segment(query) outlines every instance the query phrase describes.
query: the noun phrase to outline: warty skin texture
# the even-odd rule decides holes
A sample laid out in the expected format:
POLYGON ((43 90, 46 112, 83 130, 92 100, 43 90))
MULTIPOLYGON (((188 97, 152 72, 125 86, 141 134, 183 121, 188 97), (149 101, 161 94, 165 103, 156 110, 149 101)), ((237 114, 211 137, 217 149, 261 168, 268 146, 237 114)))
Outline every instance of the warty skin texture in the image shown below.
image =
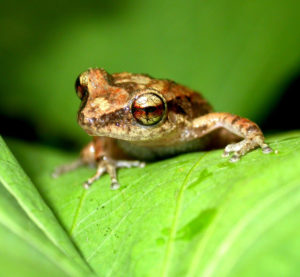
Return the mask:
POLYGON ((223 155, 226 157, 232 154, 230 161, 235 162, 248 152, 260 146, 264 153, 269 153, 273 150, 265 143, 263 133, 255 123, 245 118, 225 112, 213 112, 212 108, 202 95, 184 86, 169 80, 153 78, 145 74, 134 74, 126 72, 111 74, 100 68, 86 70, 78 76, 75 84, 77 95, 82 100, 78 114, 78 123, 89 135, 93 136, 93 141, 82 150, 80 159, 71 164, 57 168, 53 176, 57 176, 85 164, 97 166, 97 173, 83 184, 86 189, 106 171, 111 177, 111 188, 116 190, 120 186, 117 180, 116 169, 120 167, 145 166, 144 160, 152 160, 159 159, 189 151, 203 150, 226 146, 223 155), (132 157, 140 159, 136 161, 124 160, 132 157))

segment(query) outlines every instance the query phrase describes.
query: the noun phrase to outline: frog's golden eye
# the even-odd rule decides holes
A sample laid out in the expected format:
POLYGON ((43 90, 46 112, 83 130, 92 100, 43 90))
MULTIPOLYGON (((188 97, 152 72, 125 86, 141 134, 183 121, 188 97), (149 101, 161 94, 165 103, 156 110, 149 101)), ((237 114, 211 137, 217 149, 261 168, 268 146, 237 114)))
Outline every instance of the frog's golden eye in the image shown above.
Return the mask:
POLYGON ((83 98, 86 94, 86 90, 85 86, 82 85, 80 81, 80 75, 79 75, 76 80, 75 83, 75 88, 77 95, 80 99, 81 101, 83 98))
POLYGON ((139 95, 133 102, 131 108, 132 114, 135 119, 139 123, 142 125, 149 126, 154 125, 158 123, 164 118, 166 107, 165 108, 165 103, 162 98, 158 95, 154 93, 144 93, 146 94, 139 95))

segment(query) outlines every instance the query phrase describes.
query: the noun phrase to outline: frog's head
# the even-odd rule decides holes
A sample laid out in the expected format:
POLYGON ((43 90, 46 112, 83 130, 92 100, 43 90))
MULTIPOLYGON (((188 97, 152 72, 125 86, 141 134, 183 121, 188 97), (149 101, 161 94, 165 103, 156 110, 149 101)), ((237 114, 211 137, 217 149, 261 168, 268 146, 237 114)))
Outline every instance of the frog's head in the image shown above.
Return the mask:
POLYGON ((174 129, 176 124, 167 116, 167 101, 161 93, 165 82, 151 78, 148 75, 124 73, 109 74, 103 69, 96 68, 90 69, 80 74, 76 80, 75 86, 77 94, 81 101, 80 108, 78 114, 78 123, 89 135, 96 136, 105 136, 120 139, 134 141, 146 141, 166 135, 174 129))

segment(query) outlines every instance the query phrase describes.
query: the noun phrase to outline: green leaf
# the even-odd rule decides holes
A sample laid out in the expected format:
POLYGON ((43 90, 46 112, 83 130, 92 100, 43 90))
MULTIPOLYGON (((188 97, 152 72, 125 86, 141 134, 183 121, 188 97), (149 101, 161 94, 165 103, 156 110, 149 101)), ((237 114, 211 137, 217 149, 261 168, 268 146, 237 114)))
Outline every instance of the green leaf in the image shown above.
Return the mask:
POLYGON ((218 0, 204 1, 194 0, 178 1, 160 0, 115 1, 98 1, 88 6, 76 1, 71 7, 64 1, 59 5, 45 8, 44 4, 35 3, 32 7, 27 2, 19 3, 22 14, 7 19, 7 10, 16 15, 15 7, 8 2, 2 3, 9 7, 1 9, 5 13, 4 22, 13 22, 14 28, 4 28, 5 35, 0 36, 0 46, 4 46, 2 68, 5 81, 1 86, 4 93, 0 93, 0 108, 3 113, 29 119, 45 138, 58 137, 70 140, 76 143, 86 141, 86 137, 76 123, 76 112, 80 105, 74 91, 74 80, 80 72, 90 67, 102 67, 111 72, 125 71, 150 74, 157 78, 170 78, 203 93, 218 111, 230 112, 248 117, 255 121, 260 120, 272 107, 278 99, 283 87, 297 74, 300 58, 300 22, 299 18, 300 1, 294 0, 253 0, 249 1, 231 0, 218 0), (56 24, 53 24, 53 13, 57 16, 56 24), (25 55, 15 53, 23 53, 26 47, 25 55), (68 10, 67 17, 64 10, 68 10), (11 55, 6 54, 11 51, 11 55))
MULTIPOLYGON (((90 270, 57 220, 53 213, 41 197, 36 188, 20 167, 15 159, 6 146, 1 137, 0 138, 0 209, 0 220, 1 228, 5 227, 1 232, 10 231, 14 234, 11 239, 14 243, 17 240, 23 240, 20 245, 28 250, 28 244, 33 247, 33 252, 40 252, 48 258, 54 265, 69 274, 67 276, 77 276, 81 272, 90 273, 90 270)), ((3 241, 4 245, 7 242, 3 241)))
MULTIPOLYGON (((1 255, 0 260, 1 274, 4 276, 11 276, 34 277, 44 276, 46 277, 55 276, 60 277, 67 276, 71 276, 73 275, 68 275, 61 270, 62 266, 54 264, 48 259, 37 249, 34 246, 33 248, 31 243, 28 243, 0 224, 0 243, 1 255)), ((77 276, 76 271, 74 276, 77 276)))
POLYGON ((1 258, 0 260, 1 272, 6 274, 6 276, 52 276, 82 276, 78 274, 83 271, 70 259, 55 246, 50 241, 40 229, 29 219, 13 197, 5 189, 1 184, 0 187, 0 240, 1 258), (17 263, 19 266, 15 267, 17 263))
POLYGON ((94 173, 93 169, 83 168, 65 175, 58 179, 51 179, 50 173, 56 165, 72 160, 75 156, 54 151, 53 149, 11 141, 10 145, 24 168, 36 185, 40 193, 82 253, 84 258, 99 276, 268 276, 297 276, 299 271, 300 245, 299 237, 300 223, 298 219, 300 204, 300 132, 275 136, 270 139, 271 146, 279 152, 264 155, 259 149, 250 153, 237 163, 229 163, 227 159, 221 157, 221 151, 191 153, 151 164, 142 169, 123 169, 118 172, 122 188, 113 192, 109 188, 109 178, 105 175, 88 190, 84 190, 81 185, 88 177, 94 173))

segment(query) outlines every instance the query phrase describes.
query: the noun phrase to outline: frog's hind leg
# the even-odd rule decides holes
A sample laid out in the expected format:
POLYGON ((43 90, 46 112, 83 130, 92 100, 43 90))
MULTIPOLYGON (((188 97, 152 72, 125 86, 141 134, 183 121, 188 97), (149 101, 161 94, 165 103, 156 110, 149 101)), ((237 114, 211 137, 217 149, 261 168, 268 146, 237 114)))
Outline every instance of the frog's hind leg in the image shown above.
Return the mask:
POLYGON ((194 119, 193 123, 193 127, 196 131, 198 137, 204 136, 206 134, 218 128, 223 128, 236 135, 244 139, 239 142, 230 144, 226 146, 224 151, 223 156, 229 156, 232 152, 233 154, 230 160, 231 162, 235 162, 239 160, 241 156, 258 147, 262 148, 263 153, 269 153, 273 151, 269 146, 265 143, 263 134, 259 127, 253 122, 245 118, 240 117, 229 113, 210 113, 194 119))

